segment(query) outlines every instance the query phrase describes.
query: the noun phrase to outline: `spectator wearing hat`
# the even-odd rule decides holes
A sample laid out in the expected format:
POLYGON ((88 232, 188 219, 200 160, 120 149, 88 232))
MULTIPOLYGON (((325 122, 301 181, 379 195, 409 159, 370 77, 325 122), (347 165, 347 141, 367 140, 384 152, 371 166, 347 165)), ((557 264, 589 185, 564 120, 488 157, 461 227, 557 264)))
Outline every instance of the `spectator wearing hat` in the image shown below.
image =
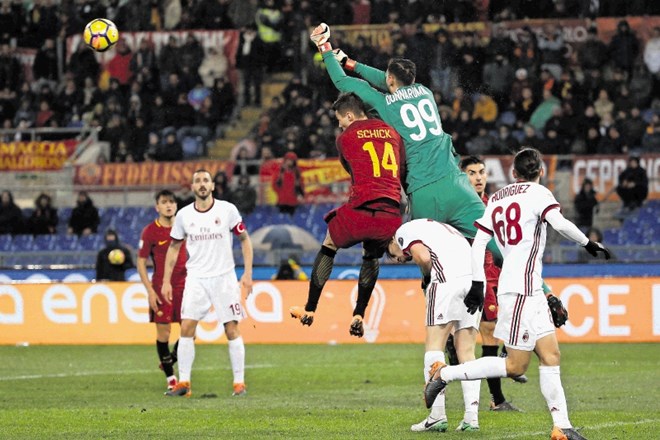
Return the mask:
POLYGON ((639 43, 637 38, 626 20, 621 20, 618 24, 616 33, 613 37, 609 45, 609 54, 614 66, 619 68, 628 73, 628 77, 631 76, 636 58, 639 52, 639 43))
POLYGON ((79 191, 77 198, 76 205, 73 209, 68 224, 68 232, 81 236, 81 235, 85 236, 96 232, 100 221, 98 210, 94 205, 93 202, 86 191, 79 191))
POLYGON ((24 221, 25 221, 21 210, 14 201, 13 195, 10 191, 4 190, 0 195, 0 234, 11 234, 13 235, 23 233, 24 221))
POLYGON ((646 170, 640 166, 640 159, 636 156, 630 156, 627 168, 622 171, 618 178, 618 184, 616 191, 623 203, 622 213, 627 214, 640 207, 648 195, 648 178, 646 170))
POLYGON ((283 162, 273 182, 273 188, 277 195, 277 203, 280 213, 285 213, 293 216, 296 210, 300 200, 304 195, 304 188, 300 169, 297 164, 297 155, 292 152, 286 152, 283 162))
POLYGON ((35 235, 55 234, 59 219, 57 211, 52 205, 52 200, 50 196, 42 192, 35 201, 35 206, 31 216, 28 218, 27 225, 27 229, 28 233, 35 235))

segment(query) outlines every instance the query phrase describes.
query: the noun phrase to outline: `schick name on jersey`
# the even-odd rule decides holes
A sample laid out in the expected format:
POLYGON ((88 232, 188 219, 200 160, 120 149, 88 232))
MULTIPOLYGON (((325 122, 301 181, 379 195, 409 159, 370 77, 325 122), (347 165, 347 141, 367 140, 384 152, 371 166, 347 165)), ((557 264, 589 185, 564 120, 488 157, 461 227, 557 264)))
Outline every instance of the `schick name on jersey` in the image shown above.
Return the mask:
POLYGON ((417 98, 424 95, 430 95, 430 91, 421 85, 413 85, 408 87, 400 88, 393 94, 385 95, 387 105, 393 104, 399 100, 417 98))
POLYGON ((362 138, 366 138, 370 139, 377 138, 392 138, 391 134, 389 129, 367 129, 363 130, 357 130, 357 137, 361 139, 362 138))

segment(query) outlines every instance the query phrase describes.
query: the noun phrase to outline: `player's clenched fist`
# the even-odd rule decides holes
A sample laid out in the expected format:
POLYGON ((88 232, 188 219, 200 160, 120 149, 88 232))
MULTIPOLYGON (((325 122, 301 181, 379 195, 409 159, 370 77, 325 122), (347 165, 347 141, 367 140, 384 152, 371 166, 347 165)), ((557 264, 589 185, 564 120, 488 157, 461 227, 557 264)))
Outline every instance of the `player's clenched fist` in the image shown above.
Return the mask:
POLYGON ((328 42, 330 37, 330 29, 328 25, 324 23, 322 23, 313 30, 311 36, 310 34, 310 38, 318 47, 328 42))

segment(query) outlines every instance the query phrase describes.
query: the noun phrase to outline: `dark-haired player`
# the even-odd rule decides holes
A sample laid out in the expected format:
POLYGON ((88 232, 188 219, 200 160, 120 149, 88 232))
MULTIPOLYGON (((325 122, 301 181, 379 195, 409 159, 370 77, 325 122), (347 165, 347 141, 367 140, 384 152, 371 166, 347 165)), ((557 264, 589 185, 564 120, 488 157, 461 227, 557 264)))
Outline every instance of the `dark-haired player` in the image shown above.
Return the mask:
POLYGON ((158 218, 145 227, 142 232, 139 247, 137 263, 137 270, 142 282, 147 290, 150 309, 150 321, 156 324, 157 336, 156 345, 161 367, 166 376, 168 389, 173 389, 178 382, 174 374, 173 365, 176 361, 176 351, 177 343, 170 352, 169 343, 171 328, 171 323, 181 323, 180 311, 186 274, 186 252, 181 252, 173 270, 172 281, 173 290, 171 303, 167 301, 161 294, 166 254, 171 240, 170 233, 177 210, 177 204, 174 194, 168 190, 160 190, 155 197, 155 207, 158 218), (154 270, 150 281, 147 272, 147 263, 148 257, 152 259, 154 270))
POLYGON ((498 292, 499 311, 494 336, 504 341, 509 355, 505 358, 485 357, 456 366, 446 366, 438 361, 430 370, 431 379, 425 387, 425 401, 429 408, 448 382, 459 380, 475 380, 497 377, 516 377, 526 372, 533 352, 538 356, 540 387, 553 420, 551 440, 584 440, 583 436, 576 431, 569 420, 565 395, 560 376, 560 353, 552 316, 542 288, 542 258, 545 246, 547 223, 564 237, 581 245, 595 258, 600 252, 609 260, 609 251, 601 244, 590 240, 571 222, 562 216, 559 204, 551 192, 539 183, 543 173, 541 154, 533 148, 525 148, 515 155, 513 176, 517 181, 495 192, 490 198, 483 217, 477 220, 478 231, 472 247, 472 262, 473 282, 464 302, 471 314, 482 308, 484 303, 484 257, 486 245, 493 236, 504 257, 498 292))
POLYGON ((348 248, 358 243, 363 244, 363 256, 358 283, 358 294, 349 333, 360 338, 364 335, 363 317, 378 277, 379 267, 378 259, 383 255, 391 238, 402 222, 400 211, 401 182, 405 175, 405 159, 401 138, 393 128, 381 120, 368 118, 364 104, 354 93, 340 94, 332 107, 343 131, 337 138, 336 143, 341 163, 351 176, 351 187, 348 202, 327 214, 325 220, 328 225, 327 234, 313 265, 306 306, 291 307, 290 314, 304 325, 311 325, 322 290, 331 273, 336 252, 340 248, 348 248))

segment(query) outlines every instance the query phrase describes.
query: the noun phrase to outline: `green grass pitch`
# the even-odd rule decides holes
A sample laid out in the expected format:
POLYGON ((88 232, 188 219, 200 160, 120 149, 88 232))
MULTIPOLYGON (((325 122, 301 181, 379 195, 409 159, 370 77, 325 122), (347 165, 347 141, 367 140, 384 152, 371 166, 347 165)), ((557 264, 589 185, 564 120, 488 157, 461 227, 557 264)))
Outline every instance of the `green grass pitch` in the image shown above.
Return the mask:
MULTIPOLYGON (((503 387, 506 396, 526 412, 522 413, 495 413, 487 411, 489 399, 486 382, 482 383, 480 423, 482 431, 475 433, 411 433, 408 428, 428 415, 421 398, 423 345, 330 345, 247 345, 247 378, 248 396, 231 398, 231 374, 226 346, 198 346, 193 376, 193 398, 164 398, 164 375, 158 370, 155 346, 56 346, 0 347, 0 439, 144 439, 219 438, 260 439, 275 438, 336 439, 400 439, 413 438, 538 439, 549 438, 551 419, 539 390, 537 362, 533 362, 528 372, 529 384, 521 385, 506 379, 503 387), (207 393, 215 393, 218 398, 202 398, 207 393)), ((563 345, 562 376, 572 421, 588 439, 660 439, 660 351, 657 344, 605 344, 601 345, 563 345)), ((455 382, 448 387, 448 413, 451 431, 461 421, 463 404, 459 384, 455 382)))

